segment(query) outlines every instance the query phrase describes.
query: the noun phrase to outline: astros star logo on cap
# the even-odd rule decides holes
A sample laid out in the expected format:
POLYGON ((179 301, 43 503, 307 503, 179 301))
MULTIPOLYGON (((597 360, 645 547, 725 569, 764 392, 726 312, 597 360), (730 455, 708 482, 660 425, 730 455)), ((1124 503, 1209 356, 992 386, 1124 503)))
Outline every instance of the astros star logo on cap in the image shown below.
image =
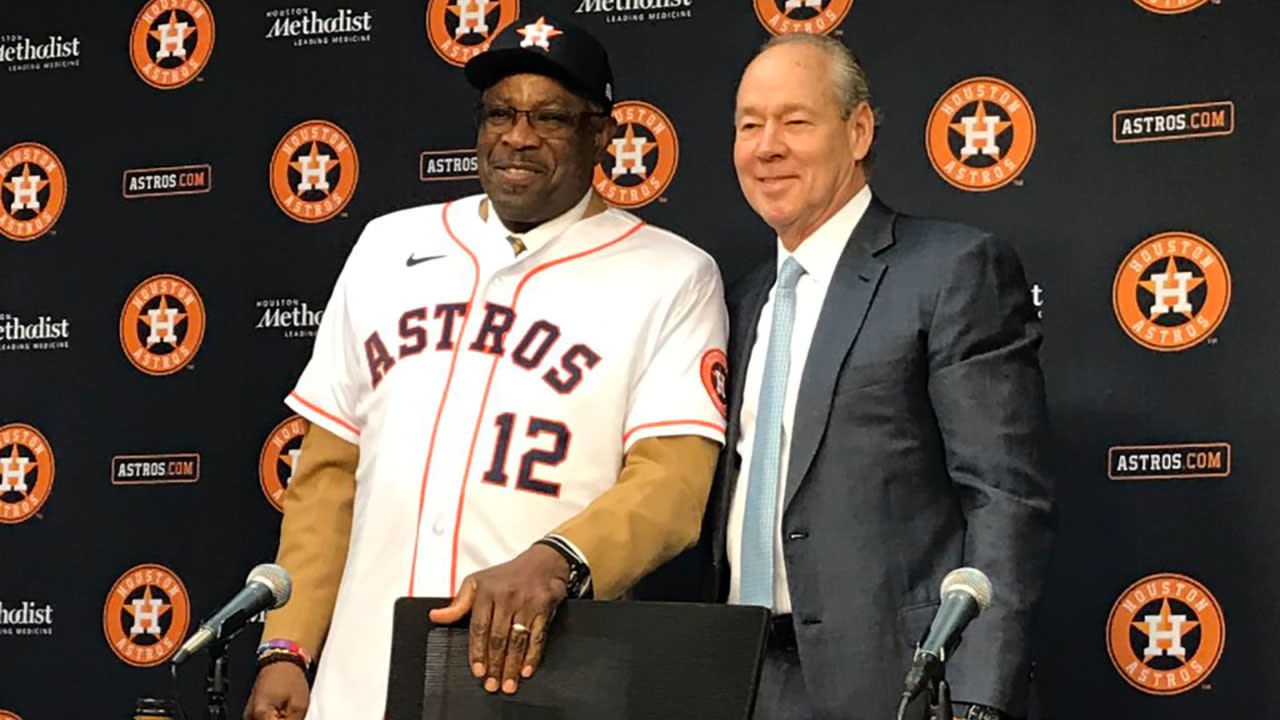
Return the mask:
POLYGON ((544 50, 550 50, 549 39, 563 33, 553 26, 545 23, 545 16, 539 17, 536 22, 525 26, 516 30, 525 38, 519 46, 524 47, 536 46, 544 50))

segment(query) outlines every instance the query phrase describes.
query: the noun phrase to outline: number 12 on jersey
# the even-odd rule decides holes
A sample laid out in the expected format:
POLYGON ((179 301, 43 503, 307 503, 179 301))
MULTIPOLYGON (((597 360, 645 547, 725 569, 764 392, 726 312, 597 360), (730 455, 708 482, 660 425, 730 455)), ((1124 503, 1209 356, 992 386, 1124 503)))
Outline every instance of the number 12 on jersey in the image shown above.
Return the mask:
MULTIPOLYGON (((531 416, 527 426, 526 437, 539 438, 544 435, 552 435, 554 446, 550 449, 533 448, 526 452, 520 460, 515 488, 558 498, 560 491, 560 483, 536 479, 533 475, 536 463, 557 466, 565 459, 571 436, 569 429, 563 423, 531 416)), ((515 413, 502 413, 495 418, 498 431, 491 465, 481 478, 486 482, 506 486, 509 480, 506 470, 508 455, 516 419, 515 413)))

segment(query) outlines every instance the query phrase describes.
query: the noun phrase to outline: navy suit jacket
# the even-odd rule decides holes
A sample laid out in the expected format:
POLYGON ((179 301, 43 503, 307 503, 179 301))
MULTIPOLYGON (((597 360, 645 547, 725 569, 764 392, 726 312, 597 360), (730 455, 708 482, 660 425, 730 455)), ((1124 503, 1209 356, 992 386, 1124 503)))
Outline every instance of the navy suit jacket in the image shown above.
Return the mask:
MULTIPOLYGON (((783 550, 805 683, 819 719, 883 720, 893 717, 911 656, 938 607, 940 580, 955 567, 976 566, 992 579, 995 601, 966 631, 963 644, 947 665, 955 699, 1024 714, 1028 685, 1032 615, 1040 594, 1052 538, 1052 485, 1045 471, 1046 404, 1038 353, 1040 330, 1020 262, 1010 247, 969 226, 900 215, 873 199, 840 258, 823 305, 800 382, 782 517, 783 550)), ((731 317, 729 419, 725 449, 710 498, 701 552, 672 566, 688 574, 691 562, 699 564, 701 600, 725 601, 730 572, 725 550, 726 520, 740 468, 738 452, 744 376, 762 309, 774 284, 776 263, 771 260, 737 284, 728 301, 731 317)))

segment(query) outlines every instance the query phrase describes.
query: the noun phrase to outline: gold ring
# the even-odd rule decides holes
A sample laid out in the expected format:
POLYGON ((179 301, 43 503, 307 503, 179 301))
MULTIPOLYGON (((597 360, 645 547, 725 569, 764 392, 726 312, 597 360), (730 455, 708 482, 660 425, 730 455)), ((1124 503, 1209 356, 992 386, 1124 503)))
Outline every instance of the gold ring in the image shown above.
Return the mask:
POLYGON ((512 632, 522 633, 529 632, 529 628, 524 625, 520 623, 512 623, 511 628, 512 632))

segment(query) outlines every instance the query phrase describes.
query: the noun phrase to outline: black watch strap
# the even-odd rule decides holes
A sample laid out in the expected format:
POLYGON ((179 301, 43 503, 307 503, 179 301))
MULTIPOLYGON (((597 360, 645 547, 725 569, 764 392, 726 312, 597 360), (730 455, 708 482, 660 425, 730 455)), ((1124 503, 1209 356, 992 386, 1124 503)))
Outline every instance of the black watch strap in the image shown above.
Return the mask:
POLYGON ((590 569, 585 560, 571 544, 563 538, 557 535, 551 534, 539 539, 535 544, 545 545, 557 551, 566 561, 569 567, 569 577, 567 583, 568 596, 572 598, 591 598, 591 578, 590 569))
POLYGON ((983 705, 972 705, 956 703, 955 708, 957 717, 961 720, 1008 720, 1006 716, 1000 711, 994 708, 983 705), (963 708, 966 712, 960 712, 963 708))

